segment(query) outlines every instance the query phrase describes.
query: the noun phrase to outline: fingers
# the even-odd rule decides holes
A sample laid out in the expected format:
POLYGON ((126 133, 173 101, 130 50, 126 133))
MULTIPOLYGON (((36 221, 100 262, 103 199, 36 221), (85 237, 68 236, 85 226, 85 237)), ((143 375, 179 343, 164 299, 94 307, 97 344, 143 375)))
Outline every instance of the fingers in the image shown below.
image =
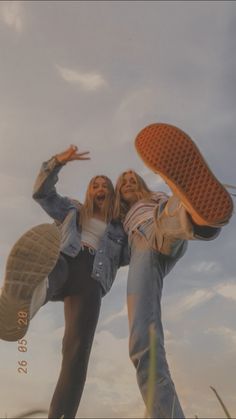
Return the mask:
POLYGON ((82 152, 83 153, 78 153, 78 147, 74 145, 70 145, 70 147, 65 150, 65 151, 61 153, 56 155, 57 160, 61 163, 65 163, 76 160, 90 160, 89 153, 88 151, 82 152))
POLYGON ((91 152, 88 151, 80 153, 77 155, 83 156, 90 153, 91 152))
POLYGON ((89 157, 89 153, 87 150, 86 152, 78 153, 75 154, 71 156, 71 159, 76 160, 90 160, 91 158, 89 157))

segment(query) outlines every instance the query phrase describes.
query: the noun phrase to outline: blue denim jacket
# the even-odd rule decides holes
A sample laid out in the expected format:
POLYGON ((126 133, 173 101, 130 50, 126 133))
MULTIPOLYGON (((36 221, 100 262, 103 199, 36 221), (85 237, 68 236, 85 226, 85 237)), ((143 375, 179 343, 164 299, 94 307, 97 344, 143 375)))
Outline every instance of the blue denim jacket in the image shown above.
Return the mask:
MULTIPOLYGON (((81 228, 77 226, 77 219, 81 205, 78 201, 73 200, 67 197, 60 196, 57 192, 55 186, 58 180, 58 174, 63 166, 53 157, 48 161, 43 163, 35 183, 33 191, 33 197, 47 213, 50 216, 55 220, 59 227, 61 232, 61 252, 73 257, 77 256, 81 249, 81 228)), ((100 241, 100 245, 96 252, 93 266, 92 277, 100 282, 104 295, 109 291, 114 281, 118 268, 129 264, 130 257, 127 236, 120 222, 113 221, 108 224, 104 234, 100 241)))

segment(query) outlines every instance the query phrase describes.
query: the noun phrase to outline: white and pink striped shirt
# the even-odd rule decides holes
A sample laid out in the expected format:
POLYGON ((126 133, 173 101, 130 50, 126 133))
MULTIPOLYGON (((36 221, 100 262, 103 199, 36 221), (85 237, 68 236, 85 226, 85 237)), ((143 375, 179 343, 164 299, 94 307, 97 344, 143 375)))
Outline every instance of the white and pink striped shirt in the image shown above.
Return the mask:
POLYGON ((168 195, 163 192, 154 192, 150 198, 137 201, 131 208, 128 212, 123 223, 124 228, 125 232, 129 235, 134 231, 142 224, 153 218, 154 209, 162 202, 166 202, 168 199, 168 195))

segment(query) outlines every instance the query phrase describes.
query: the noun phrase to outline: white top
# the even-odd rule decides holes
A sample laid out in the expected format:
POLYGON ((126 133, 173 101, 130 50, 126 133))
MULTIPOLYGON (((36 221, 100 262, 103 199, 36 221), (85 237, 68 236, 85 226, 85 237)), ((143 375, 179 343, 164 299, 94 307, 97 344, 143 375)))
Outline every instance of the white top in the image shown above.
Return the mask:
POLYGON ((82 229, 82 233, 81 238, 82 244, 86 246, 94 249, 97 250, 99 243, 99 242, 105 231, 107 225, 105 222, 95 218, 91 218, 83 225, 82 229))
POLYGON ((168 197, 165 193, 161 192, 156 192, 158 193, 153 193, 151 197, 143 199, 136 202, 127 213, 123 224, 125 232, 130 236, 139 226, 149 220, 153 219, 154 210, 156 206, 163 202, 167 201, 168 197))

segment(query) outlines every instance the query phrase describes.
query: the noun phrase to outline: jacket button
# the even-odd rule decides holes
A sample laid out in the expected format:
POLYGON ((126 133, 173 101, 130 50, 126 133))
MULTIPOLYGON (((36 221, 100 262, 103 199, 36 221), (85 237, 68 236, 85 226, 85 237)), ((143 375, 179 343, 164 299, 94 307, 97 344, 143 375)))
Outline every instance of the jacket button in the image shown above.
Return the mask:
POLYGON ((104 264, 101 262, 99 262, 99 266, 102 266, 104 264))
POLYGON ((101 275, 98 273, 96 273, 96 277, 99 277, 101 275))
POLYGON ((103 250, 101 249, 100 248, 99 253, 103 253, 103 250))

